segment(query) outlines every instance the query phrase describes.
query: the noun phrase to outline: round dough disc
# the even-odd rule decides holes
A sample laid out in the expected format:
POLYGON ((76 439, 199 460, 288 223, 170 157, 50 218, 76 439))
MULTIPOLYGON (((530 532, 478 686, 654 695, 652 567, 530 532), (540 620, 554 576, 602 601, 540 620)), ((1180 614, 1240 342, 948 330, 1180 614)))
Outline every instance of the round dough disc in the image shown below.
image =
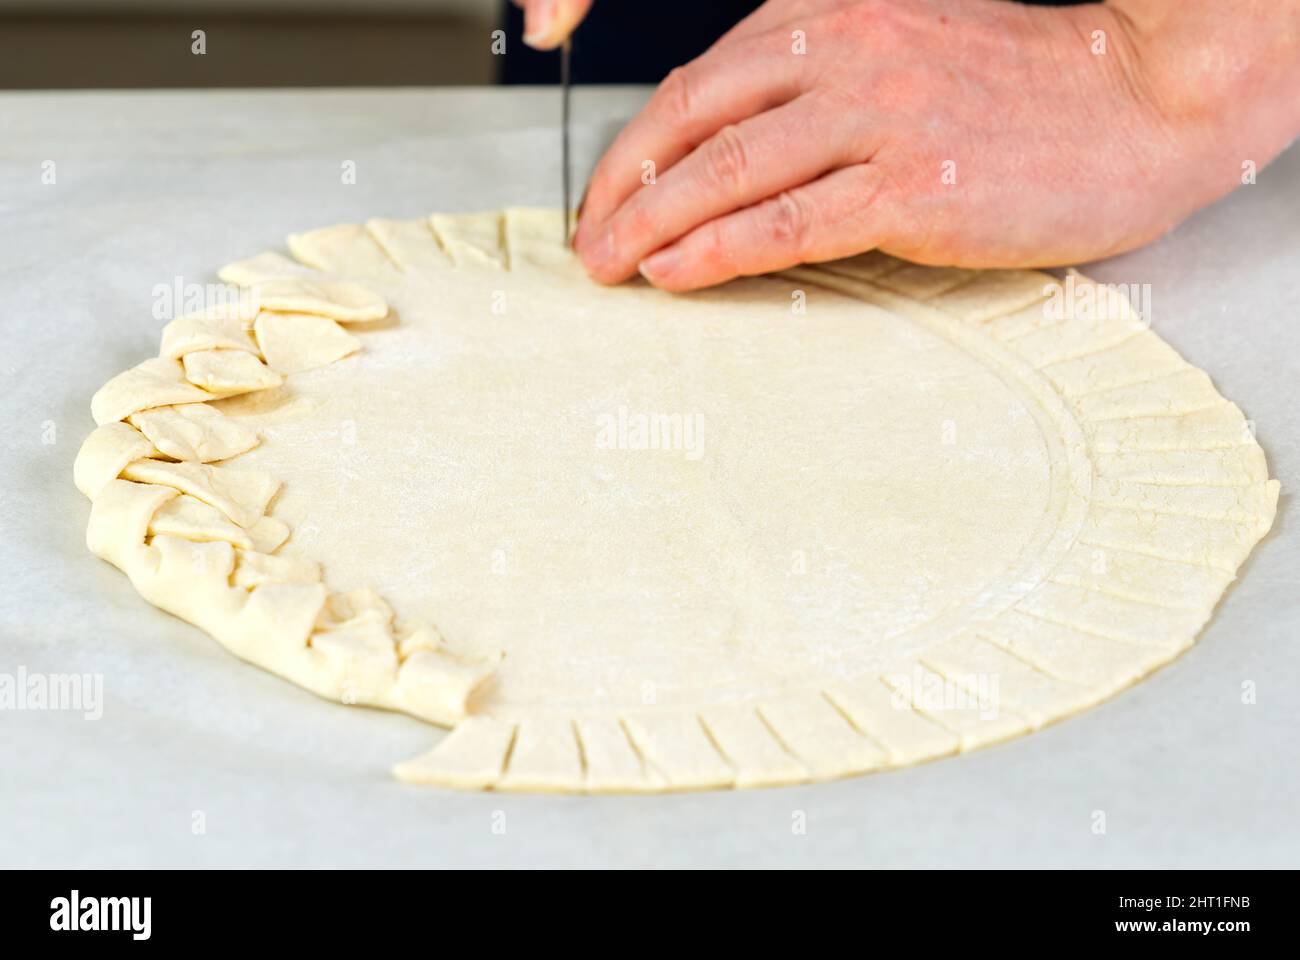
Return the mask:
POLYGON ((429 753, 396 768, 403 779, 472 788, 634 791, 773 784, 841 776, 959 752, 1034 729, 1109 696, 1189 647, 1245 556, 1270 525, 1278 489, 1240 412, 1147 328, 1122 295, 1074 276, 915 267, 876 253, 676 297, 637 281, 613 289, 593 285, 561 244, 557 212, 512 211, 329 228, 290 238, 290 250, 307 266, 382 294, 394 310, 388 321, 350 325, 361 351, 212 406, 262 440, 230 462, 282 482, 270 513, 294 531, 279 557, 319 562, 331 594, 371 587, 404 620, 436 625, 441 647, 470 662, 496 663, 493 677, 474 691, 466 718, 429 753))

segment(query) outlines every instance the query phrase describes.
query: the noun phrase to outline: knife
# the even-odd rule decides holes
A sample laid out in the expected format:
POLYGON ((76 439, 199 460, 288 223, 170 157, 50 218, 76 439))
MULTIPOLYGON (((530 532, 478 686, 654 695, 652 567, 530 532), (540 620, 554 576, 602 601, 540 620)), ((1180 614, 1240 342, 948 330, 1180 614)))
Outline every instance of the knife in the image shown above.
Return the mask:
POLYGON ((561 150, 563 219, 564 223, 563 244, 568 248, 570 241, 572 209, 571 204, 570 131, 570 73, 571 39, 566 38, 561 48, 561 150))

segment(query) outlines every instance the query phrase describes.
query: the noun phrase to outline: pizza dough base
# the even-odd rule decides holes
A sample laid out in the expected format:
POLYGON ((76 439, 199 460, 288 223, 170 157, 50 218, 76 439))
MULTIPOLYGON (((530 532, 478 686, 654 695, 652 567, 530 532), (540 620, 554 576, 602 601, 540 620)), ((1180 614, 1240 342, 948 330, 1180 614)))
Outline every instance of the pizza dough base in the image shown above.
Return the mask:
POLYGON ((955 753, 1032 730, 1111 695, 1189 647, 1246 555, 1271 524, 1278 490, 1243 416, 1107 288, 1032 272, 921 268, 874 253, 680 298, 637 284, 596 288, 558 242, 558 212, 512 211, 333 227, 289 238, 295 261, 269 253, 224 268, 221 278, 256 293, 255 304, 169 324, 160 357, 107 384, 92 404, 101 425, 78 457, 77 485, 92 498, 91 548, 125 570, 148 600, 206 629, 235 653, 331 699, 398 709, 455 729, 429 753, 395 768, 401 779, 467 788, 609 792, 762 785, 831 778, 955 753))

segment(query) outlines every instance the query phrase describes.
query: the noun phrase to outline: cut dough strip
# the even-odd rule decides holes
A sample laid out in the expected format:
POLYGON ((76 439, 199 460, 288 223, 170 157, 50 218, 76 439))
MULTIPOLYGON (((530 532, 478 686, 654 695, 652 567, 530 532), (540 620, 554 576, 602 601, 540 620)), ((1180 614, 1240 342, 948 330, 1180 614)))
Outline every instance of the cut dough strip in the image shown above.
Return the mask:
POLYGON ((826 690, 826 696, 850 721, 853 726, 887 749, 891 763, 917 762, 957 752, 960 748, 959 739, 952 732, 928 719, 916 710, 910 700, 899 695, 879 678, 872 678, 855 685, 837 687, 826 690))
POLYGON ((1254 443, 1254 438, 1244 417, 1233 403, 1224 402, 1200 411, 1179 415, 1129 418, 1096 422, 1087 425, 1091 446, 1096 453, 1142 452, 1221 449, 1254 443))
POLYGON ((433 230, 441 246, 449 255, 456 265, 481 265, 508 268, 507 253, 505 246, 505 220, 503 212, 493 212, 462 214, 434 214, 429 218, 433 230))
POLYGON ((501 777, 515 736, 516 725, 486 717, 473 716, 465 719, 431 751, 407 762, 396 765, 393 771, 398 779, 408 782, 468 789, 483 789, 494 786, 501 777))
POLYGON ((409 220, 391 220, 376 218, 366 222, 365 229, 371 237, 383 250, 389 259, 404 272, 418 274, 423 272, 443 269, 452 265, 452 260, 439 241, 428 218, 409 220))
POLYGON ((1083 421, 1127 420, 1131 419, 1181 415, 1200 412, 1221 405, 1224 401, 1214 388, 1207 373, 1189 367, 1153 380, 1146 380, 1076 397, 1072 400, 1072 404, 1083 421))
POLYGON ((877 275, 872 281, 883 288, 910 298, 923 301, 939 298, 946 294, 953 295, 954 291, 976 279, 976 271, 949 267, 926 267, 904 262, 900 267, 877 275))
POLYGON ((929 304, 968 322, 985 323, 995 318, 1043 304, 1050 288, 1057 285, 1053 279, 1037 271, 1012 269, 986 272, 980 275, 980 282, 961 284, 929 299, 929 304))
POLYGON ((637 751, 662 775, 669 789, 698 789, 732 786, 736 776, 732 766, 710 738, 699 716, 692 712, 666 711, 626 715, 621 719, 637 751))
POLYGON ((1010 610, 980 635, 1045 673, 1093 689, 1102 697, 1130 684, 1167 658, 1156 648, 1138 648, 1125 641, 1083 632, 1061 624, 1049 622, 1010 610))
POLYGON ((1054 678, 975 634, 952 638, 925 654, 924 662, 937 672, 948 678, 956 678, 968 692, 979 693, 978 683, 970 678, 997 678, 996 696, 1037 728, 1092 705, 1098 698, 1096 693, 1083 686, 1054 678))
POLYGON ((1268 481, 1268 471, 1262 450, 1257 446, 1238 445, 1218 450, 1175 450, 1155 452, 1142 451, 1095 455, 1094 461, 1097 475, 1104 480, 1184 487, 1191 486, 1252 486, 1268 481))
POLYGON ((1094 484, 1093 502, 1098 506, 1142 512, 1244 523, 1256 523, 1262 532, 1272 525, 1279 489, 1277 481, 1271 481, 1237 485, 1187 486, 1119 480, 1100 480, 1094 484))
POLYGON ((830 779, 868 771, 883 766, 889 755, 879 745, 857 730, 826 696, 817 691, 763 702, 757 707, 763 719, 775 732, 785 746, 817 780, 830 779))
POLYGON ((401 269, 362 224, 343 224, 290 235, 287 242, 290 252, 299 262, 321 271, 359 275, 368 280, 390 283, 400 279, 401 269))
POLYGON ((701 713, 701 719, 711 739, 737 769, 735 787, 746 787, 796 783, 811 778, 810 771, 776 736, 767 722, 751 703, 712 708, 701 713))
POLYGON ((960 679, 947 677, 917 661, 908 671, 886 674, 882 679, 917 711, 955 734, 963 751, 998 743, 1028 731, 1031 727, 1027 720, 1002 706, 995 689, 989 685, 981 692, 976 684, 975 692, 960 679))
POLYGON ((1210 607, 1205 598, 1222 592, 1233 579, 1229 574, 1211 567, 1191 567, 1186 564, 1120 550, 1076 543, 1051 575, 1050 582, 1113 594, 1117 597, 1174 609, 1205 611, 1210 607))
POLYGON ((592 793, 621 793, 660 790, 667 783, 659 772, 648 765, 639 751, 634 745, 622 722, 613 716, 576 719, 574 726, 584 761, 585 779, 581 784, 570 785, 575 788, 581 787, 592 793))
POLYGON ((494 785, 497 790, 517 790, 541 792, 566 791, 584 780, 582 756, 572 720, 562 717, 539 717, 522 721, 517 728, 507 767, 503 775, 494 785))

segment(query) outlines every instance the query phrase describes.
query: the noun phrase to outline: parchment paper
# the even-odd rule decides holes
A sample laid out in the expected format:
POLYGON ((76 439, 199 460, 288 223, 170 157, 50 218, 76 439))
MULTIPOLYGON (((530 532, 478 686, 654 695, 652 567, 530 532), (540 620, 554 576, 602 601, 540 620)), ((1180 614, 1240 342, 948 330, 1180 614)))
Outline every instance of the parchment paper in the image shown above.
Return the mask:
MULTIPOLYGON (((84 549, 88 504, 72 486, 71 463, 91 424, 88 398, 107 378, 155 352, 162 322, 151 314, 156 283, 212 282, 221 263, 279 245, 287 232, 340 221, 558 201, 558 96, 552 91, 353 91, 341 93, 0 94, 0 672, 87 673, 102 676, 102 718, 66 711, 0 710, 0 866, 588 866, 816 865, 909 866, 1300 866, 1295 804, 1300 792, 1300 549, 1290 495, 1300 473, 1295 411, 1300 408, 1300 148, 1291 151, 1249 185, 1145 250, 1085 269, 1103 281, 1150 284, 1154 327, 1252 417, 1284 492, 1278 520, 1194 649, 1116 700, 1025 739, 904 771, 809 787, 637 798, 463 794, 404 786, 388 778, 389 764, 431 746, 440 732, 408 718, 329 704, 234 659, 201 632, 146 605, 123 576, 84 549), (341 164, 356 161, 357 183, 341 183, 341 164), (56 183, 41 182, 52 160, 56 183)), ((585 171, 644 90, 579 90, 576 155, 585 171)))

